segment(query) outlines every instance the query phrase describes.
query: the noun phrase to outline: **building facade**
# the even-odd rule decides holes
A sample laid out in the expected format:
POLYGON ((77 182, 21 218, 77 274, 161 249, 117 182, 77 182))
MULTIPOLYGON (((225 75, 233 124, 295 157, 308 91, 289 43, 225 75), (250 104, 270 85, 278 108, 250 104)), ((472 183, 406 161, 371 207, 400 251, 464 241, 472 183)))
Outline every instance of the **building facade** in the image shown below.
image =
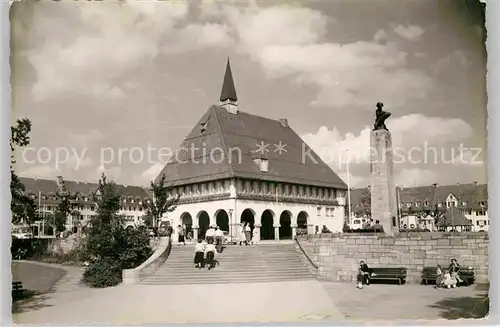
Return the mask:
MULTIPOLYGON (((57 206, 59 202, 56 196, 57 192, 61 191, 61 176, 54 180, 34 178, 20 177, 21 182, 23 183, 29 196, 38 203, 39 211, 39 215, 43 218, 44 224, 51 226, 57 206)), ((78 194, 77 199, 72 203, 74 214, 69 216, 66 222, 66 229, 73 232, 86 225, 91 218, 96 214, 96 206, 92 199, 94 194, 98 189, 98 183, 92 183, 73 181, 64 181, 68 191, 72 194, 78 194)), ((142 224, 142 218, 145 214, 145 210, 143 206, 143 202, 152 200, 145 188, 137 186, 122 185, 118 184, 117 189, 122 196, 122 205, 119 214, 125 217, 126 222, 126 226, 137 226, 142 224)), ((41 228, 41 221, 35 224, 41 228)))
POLYGON ((202 237, 210 225, 217 225, 234 239, 238 237, 242 223, 248 223, 258 240, 270 240, 291 239, 298 233, 314 233, 324 225, 333 231, 341 231, 344 219, 346 185, 290 127, 286 119, 270 119, 242 112, 239 108, 229 61, 226 68, 219 105, 211 106, 194 127, 179 148, 174 157, 164 168, 157 178, 165 174, 168 185, 172 187, 171 196, 180 196, 176 210, 165 215, 164 220, 175 226, 184 225, 194 238, 202 237))
MULTIPOLYGON (((397 195, 400 220, 401 226, 406 225, 410 229, 412 225, 424 229, 426 228, 432 230, 436 228, 433 221, 429 217, 441 216, 451 207, 455 207, 469 220, 472 225, 472 231, 489 231, 488 198, 487 185, 474 182, 466 184, 444 185, 435 184, 428 186, 401 188, 397 187, 397 195)), ((348 220, 350 224, 362 221, 363 217, 366 194, 370 192, 369 188, 351 190, 351 207, 352 217, 348 220)))

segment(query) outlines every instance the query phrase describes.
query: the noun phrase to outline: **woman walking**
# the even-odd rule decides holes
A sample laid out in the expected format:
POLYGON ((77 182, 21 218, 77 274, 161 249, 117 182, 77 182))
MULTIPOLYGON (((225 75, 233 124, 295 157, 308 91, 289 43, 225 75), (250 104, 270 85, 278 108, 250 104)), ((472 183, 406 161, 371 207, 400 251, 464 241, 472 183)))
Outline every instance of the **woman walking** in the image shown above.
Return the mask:
POLYGON ((245 245, 249 245, 248 244, 245 231, 246 227, 246 223, 243 223, 241 227, 241 230, 239 236, 239 243, 241 247, 242 243, 245 243, 245 245))
POLYGON ((245 229, 245 238, 248 245, 251 241, 251 228, 249 223, 246 223, 245 227, 244 231, 245 229))
POLYGON ((186 245, 185 240, 185 231, 183 226, 179 225, 178 226, 178 242, 180 246, 182 242, 183 245, 186 245))

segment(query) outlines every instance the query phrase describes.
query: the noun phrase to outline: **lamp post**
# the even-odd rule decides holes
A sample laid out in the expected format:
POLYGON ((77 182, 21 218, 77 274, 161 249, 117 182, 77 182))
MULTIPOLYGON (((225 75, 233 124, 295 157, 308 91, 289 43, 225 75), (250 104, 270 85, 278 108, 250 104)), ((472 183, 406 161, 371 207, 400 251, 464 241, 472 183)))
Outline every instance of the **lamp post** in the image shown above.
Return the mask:
MULTIPOLYGON (((351 190, 350 181, 350 159, 349 155, 348 155, 346 163, 347 177, 347 184, 348 188, 347 192, 348 202, 348 223, 351 224, 352 213, 351 212, 351 195, 350 188, 351 190)), ((349 149, 346 149, 346 153, 348 154, 349 153, 349 149)))
POLYGON ((232 221, 232 217, 233 209, 228 209, 229 219, 229 227, 230 231, 229 229, 230 240, 230 244, 232 244, 233 241, 232 236, 232 225, 233 225, 232 221))

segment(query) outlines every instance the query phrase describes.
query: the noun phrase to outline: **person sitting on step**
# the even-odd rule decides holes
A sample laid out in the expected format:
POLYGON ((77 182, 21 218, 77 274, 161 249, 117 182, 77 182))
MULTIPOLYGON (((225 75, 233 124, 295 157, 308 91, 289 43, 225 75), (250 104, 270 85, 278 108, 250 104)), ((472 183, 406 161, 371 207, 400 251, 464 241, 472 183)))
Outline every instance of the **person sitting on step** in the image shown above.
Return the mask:
POLYGON ((203 243, 202 239, 199 239, 197 244, 195 246, 195 250, 194 263, 196 268, 202 268, 203 260, 204 258, 205 246, 203 243))
POLYGON ((213 243, 213 241, 209 240, 207 245, 205 248, 206 263, 208 267, 209 270, 213 268, 215 265, 215 254, 217 251, 215 246, 213 243))

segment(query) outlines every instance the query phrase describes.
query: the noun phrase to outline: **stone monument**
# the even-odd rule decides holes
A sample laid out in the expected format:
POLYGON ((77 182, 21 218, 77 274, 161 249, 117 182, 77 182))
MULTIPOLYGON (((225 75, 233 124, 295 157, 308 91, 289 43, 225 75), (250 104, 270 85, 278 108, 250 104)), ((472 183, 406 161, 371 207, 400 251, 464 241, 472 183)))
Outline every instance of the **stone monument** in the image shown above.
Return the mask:
POLYGON ((373 130, 371 132, 371 212, 373 221, 379 220, 386 234, 392 235, 398 231, 396 191, 394 183, 392 143, 391 134, 385 124, 385 120, 390 117, 391 113, 382 110, 384 104, 380 102, 376 104, 376 116, 373 130))

